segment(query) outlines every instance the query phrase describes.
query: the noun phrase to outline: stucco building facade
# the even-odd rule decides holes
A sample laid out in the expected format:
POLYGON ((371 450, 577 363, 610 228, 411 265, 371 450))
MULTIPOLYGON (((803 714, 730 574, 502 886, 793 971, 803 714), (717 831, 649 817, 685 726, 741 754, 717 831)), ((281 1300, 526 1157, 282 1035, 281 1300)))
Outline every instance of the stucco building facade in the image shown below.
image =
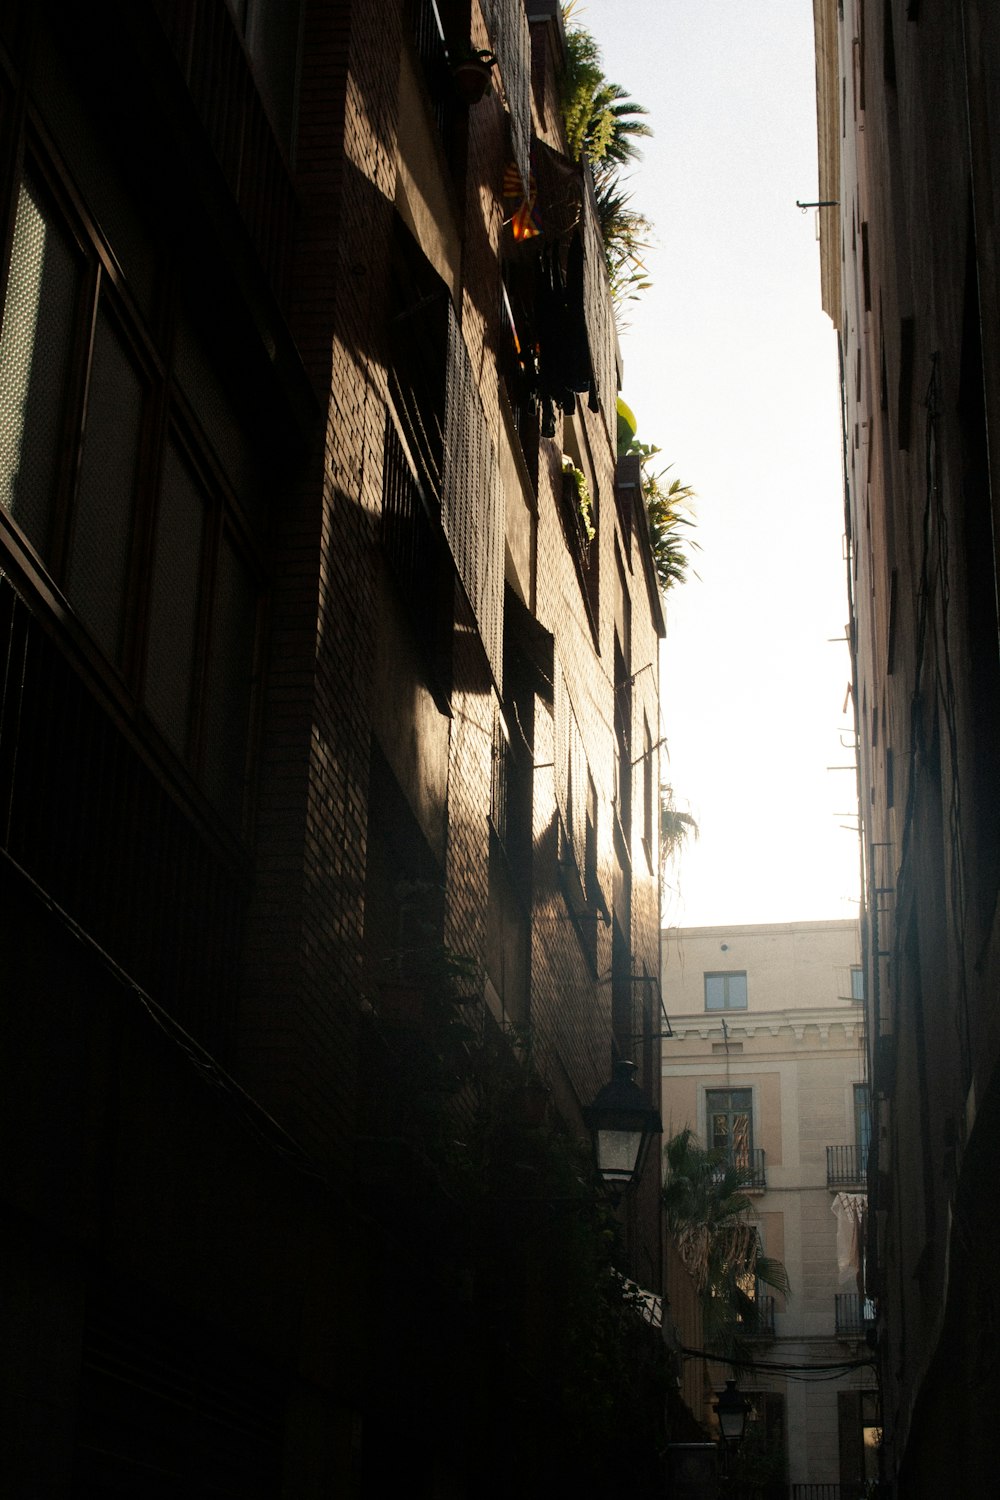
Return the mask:
MULTIPOLYGON (((673 1034, 663 1042, 663 1119, 668 1138, 686 1126, 726 1160, 745 1167, 764 1252, 784 1263, 791 1291, 787 1298, 760 1283, 756 1290, 762 1313, 751 1356, 760 1366, 739 1369, 739 1386, 752 1397, 755 1419, 784 1450, 787 1482, 806 1495, 808 1485, 840 1485, 841 1496, 858 1494, 867 1474, 872 1469, 876 1387, 866 1335, 872 1310, 859 1293, 857 1227, 864 1204, 868 1139, 868 1106, 858 925, 850 920, 663 930, 663 982, 673 1034), (811 1379, 767 1366, 817 1367, 811 1379)), ((719 1390, 729 1368, 709 1365, 710 1383, 719 1390)))

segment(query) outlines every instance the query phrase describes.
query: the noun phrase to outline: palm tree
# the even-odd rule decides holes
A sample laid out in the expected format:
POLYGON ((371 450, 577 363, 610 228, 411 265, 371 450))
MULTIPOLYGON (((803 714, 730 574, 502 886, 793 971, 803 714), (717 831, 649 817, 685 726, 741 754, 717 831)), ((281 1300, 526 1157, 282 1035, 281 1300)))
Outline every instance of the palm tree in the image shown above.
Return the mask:
POLYGON ((680 851, 688 837, 699 838, 699 824, 692 814, 677 807, 675 789, 669 784, 662 784, 660 790, 660 859, 661 877, 665 882, 667 869, 671 861, 680 851))
POLYGON ((673 585, 685 582, 690 562, 687 549, 698 549, 698 543, 684 534, 696 524, 692 517, 684 513, 695 497, 694 489, 677 479, 667 482, 670 466, 658 472, 650 472, 645 467, 645 459, 655 453, 655 448, 642 453, 642 445, 634 445, 632 451, 639 451, 643 462, 641 482, 649 524, 654 560, 660 588, 665 594, 673 585))
MULTIPOLYGON (((640 117, 648 112, 629 97, 626 89, 605 78, 598 43, 583 27, 573 26, 566 31, 567 59, 562 79, 562 108, 570 154, 577 161, 585 153, 592 164, 620 167, 638 158, 636 139, 651 136, 650 127, 640 117)), ((570 12, 568 7, 564 14, 567 20, 570 12)))
POLYGON ((787 1295, 790 1288, 783 1263, 763 1254, 752 1201, 744 1192, 750 1180, 750 1169, 726 1163, 720 1153, 708 1150, 696 1142, 689 1127, 670 1138, 665 1149, 667 1175, 662 1195, 667 1225, 700 1295, 703 1317, 703 1335, 706 1350, 725 1360, 740 1352, 743 1341, 759 1328, 760 1308, 755 1295, 758 1283, 787 1295))
MULTIPOLYGON (((643 257, 653 227, 647 218, 630 206, 631 194, 621 187, 620 169, 639 158, 637 140, 652 134, 649 126, 642 117, 648 112, 628 96, 627 90, 605 78, 597 40, 583 27, 566 25, 567 58, 561 85, 561 106, 570 156, 578 161, 585 157, 592 168, 599 224, 602 232, 613 304, 617 318, 625 302, 633 299, 649 287, 643 257)), ((573 4, 563 7, 564 22, 570 22, 573 4)))

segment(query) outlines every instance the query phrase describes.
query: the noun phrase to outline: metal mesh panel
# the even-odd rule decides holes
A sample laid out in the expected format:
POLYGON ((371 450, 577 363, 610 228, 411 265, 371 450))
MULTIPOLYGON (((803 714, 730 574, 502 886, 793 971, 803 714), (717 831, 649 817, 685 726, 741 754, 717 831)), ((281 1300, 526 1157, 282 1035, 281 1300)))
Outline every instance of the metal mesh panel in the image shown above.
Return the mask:
POLYGON ((75 310, 81 278, 80 266, 69 240, 42 205, 41 197, 29 176, 21 186, 15 224, 10 272, 0 338, 0 502, 9 510, 40 553, 47 554, 60 444, 59 439, 69 368, 75 310))
POLYGON ((196 635, 199 569, 204 513, 202 496, 174 445, 168 446, 157 522, 150 611, 145 694, 147 708, 173 746, 182 756, 186 751, 196 635))
POLYGON ((204 777, 206 791, 235 826, 241 822, 253 669, 256 614, 256 596, 252 578, 227 536, 220 550, 213 601, 213 611, 208 676, 204 777))
POLYGON ((504 561, 504 499, 497 455, 489 433, 472 365, 459 324, 449 304, 448 365, 442 493, 442 521, 459 577, 474 613, 493 676, 499 687, 502 680, 502 600, 504 561))
POLYGON ((103 311, 98 316, 88 397, 82 460, 68 578, 69 599, 108 656, 117 663, 121 658, 126 582, 142 419, 143 389, 138 375, 103 311))
POLYGON ((584 243, 584 305, 588 344, 593 374, 602 413, 609 434, 614 438, 616 430, 616 374, 613 314, 607 275, 603 241, 599 227, 592 183, 589 172, 584 173, 583 229, 584 243))
POLYGON ((532 123, 531 100, 531 41, 523 0, 494 0, 488 19, 492 44, 498 59, 504 94, 510 113, 513 155, 526 191, 529 182, 532 123))

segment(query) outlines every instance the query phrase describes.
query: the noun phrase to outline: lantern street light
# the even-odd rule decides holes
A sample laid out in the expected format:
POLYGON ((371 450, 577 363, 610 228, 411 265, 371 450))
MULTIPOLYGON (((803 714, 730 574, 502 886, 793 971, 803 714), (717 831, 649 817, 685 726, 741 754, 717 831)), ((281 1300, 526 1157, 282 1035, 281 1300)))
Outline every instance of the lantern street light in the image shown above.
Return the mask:
POLYGON ((737 1447, 743 1438, 745 1425, 749 1409, 749 1404, 736 1388, 735 1379, 728 1379, 724 1390, 718 1397, 713 1407, 718 1418, 722 1440, 726 1450, 737 1447))
POLYGON ((629 1061, 618 1061, 614 1064, 612 1080, 601 1089, 591 1105, 583 1109, 584 1120, 593 1138, 598 1169, 615 1197, 639 1181, 651 1140, 663 1130, 657 1110, 644 1104, 641 1091, 635 1080, 637 1065, 629 1061))

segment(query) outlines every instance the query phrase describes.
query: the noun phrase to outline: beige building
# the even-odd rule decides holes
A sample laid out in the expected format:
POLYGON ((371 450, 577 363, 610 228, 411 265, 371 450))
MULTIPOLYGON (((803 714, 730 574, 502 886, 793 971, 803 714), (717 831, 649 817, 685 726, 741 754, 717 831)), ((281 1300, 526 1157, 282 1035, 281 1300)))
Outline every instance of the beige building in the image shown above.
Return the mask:
MULTIPOLYGON (((853 1495, 873 1468, 874 1378, 866 1336, 872 1308, 859 1293, 855 1225, 864 1200, 869 1118, 863 1059, 864 1021, 858 926, 849 920, 764 925, 665 929, 662 943, 663 987, 673 1035, 663 1042, 662 1116, 667 1137, 690 1125, 701 1142, 749 1168, 764 1252, 784 1262, 791 1295, 771 1297, 764 1286, 761 1325, 752 1345, 762 1367, 740 1370, 739 1386, 752 1395, 756 1416, 783 1442, 793 1497, 810 1485, 840 1483, 842 1495, 853 1495), (838 1366, 804 1379, 766 1366, 838 1366)), ((728 1371, 715 1365, 719 1385, 728 1371)))

